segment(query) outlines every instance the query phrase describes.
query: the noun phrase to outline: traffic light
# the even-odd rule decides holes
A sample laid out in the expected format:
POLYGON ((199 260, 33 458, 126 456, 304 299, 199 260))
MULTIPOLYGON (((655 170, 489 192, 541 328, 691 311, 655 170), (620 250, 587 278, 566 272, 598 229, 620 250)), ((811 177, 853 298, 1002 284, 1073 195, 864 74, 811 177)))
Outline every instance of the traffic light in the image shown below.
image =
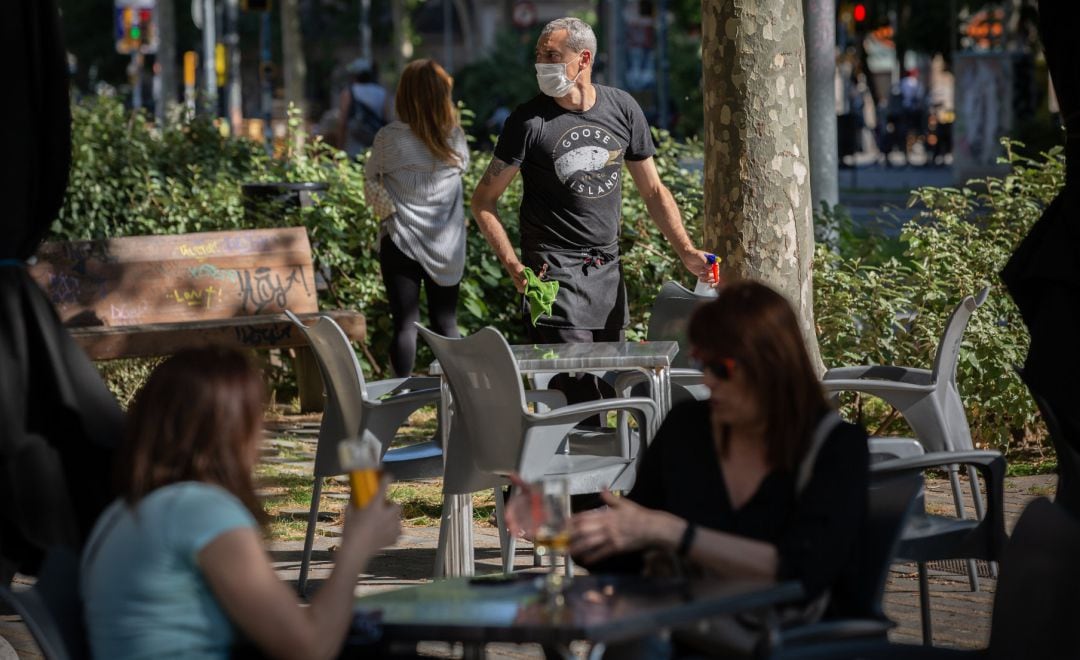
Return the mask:
POLYGON ((153 8, 145 7, 123 6, 117 7, 116 48, 119 53, 126 54, 137 52, 148 54, 156 53, 157 41, 157 36, 155 32, 155 21, 153 8))
POLYGON ((138 41, 143 52, 156 41, 154 31, 155 22, 152 8, 141 8, 139 11, 139 28, 138 41))
POLYGON ((862 24, 866 21, 867 15, 867 10, 865 4, 859 3, 854 5, 852 12, 853 20, 858 24, 862 24))

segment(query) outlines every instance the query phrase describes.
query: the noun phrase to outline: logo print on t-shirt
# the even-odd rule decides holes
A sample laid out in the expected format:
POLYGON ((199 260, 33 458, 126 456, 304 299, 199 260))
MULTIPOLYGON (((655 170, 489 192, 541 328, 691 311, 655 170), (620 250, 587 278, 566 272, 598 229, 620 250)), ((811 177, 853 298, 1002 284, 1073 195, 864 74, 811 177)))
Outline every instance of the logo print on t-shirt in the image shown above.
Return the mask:
POLYGON ((569 129, 558 140, 553 151, 554 169, 559 180, 577 195, 592 198, 599 198, 619 188, 624 147, 615 136, 602 127, 586 125, 569 129))

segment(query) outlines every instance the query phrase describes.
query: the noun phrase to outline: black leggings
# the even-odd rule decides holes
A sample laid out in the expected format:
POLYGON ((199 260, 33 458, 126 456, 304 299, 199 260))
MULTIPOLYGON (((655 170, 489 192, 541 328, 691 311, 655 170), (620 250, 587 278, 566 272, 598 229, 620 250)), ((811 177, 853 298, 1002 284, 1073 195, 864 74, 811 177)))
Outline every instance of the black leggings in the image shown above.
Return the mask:
POLYGON ((391 364, 396 377, 411 376, 415 361, 417 332, 414 322, 420 321, 419 304, 421 281, 426 292, 431 330, 445 336, 455 338, 459 337, 456 316, 459 285, 440 286, 435 283, 419 263, 402 252, 393 242, 389 236, 383 236, 380 248, 380 262, 382 276, 389 300, 393 327, 393 336, 390 349, 391 364))

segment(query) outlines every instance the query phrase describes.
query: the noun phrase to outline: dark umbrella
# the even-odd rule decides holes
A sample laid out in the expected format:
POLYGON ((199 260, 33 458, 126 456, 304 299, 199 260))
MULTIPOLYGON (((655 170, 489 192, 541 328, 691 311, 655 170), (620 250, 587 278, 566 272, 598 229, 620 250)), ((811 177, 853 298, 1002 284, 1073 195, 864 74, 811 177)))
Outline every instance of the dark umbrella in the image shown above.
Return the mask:
POLYGON ((1039 0, 1039 30, 1067 134, 1065 186, 1017 248, 1000 275, 1018 307, 1030 333, 1031 341, 1024 368, 1024 377, 1033 393, 1042 398, 1058 421, 1063 441, 1074 450, 1080 450, 1080 285, 1080 159, 1080 68, 1080 45, 1075 34, 1080 16, 1080 4, 1073 0, 1039 0))
POLYGON ((55 0, 17 0, 5 4, 0 30, 0 62, 4 62, 5 101, 0 106, 0 209, 0 423, 0 584, 7 584, 11 570, 34 573, 46 546, 59 543, 79 546, 110 496, 112 450, 122 432, 123 414, 88 358, 64 330, 48 300, 26 272, 24 262, 34 253, 62 204, 70 162, 70 114, 66 66, 55 0))

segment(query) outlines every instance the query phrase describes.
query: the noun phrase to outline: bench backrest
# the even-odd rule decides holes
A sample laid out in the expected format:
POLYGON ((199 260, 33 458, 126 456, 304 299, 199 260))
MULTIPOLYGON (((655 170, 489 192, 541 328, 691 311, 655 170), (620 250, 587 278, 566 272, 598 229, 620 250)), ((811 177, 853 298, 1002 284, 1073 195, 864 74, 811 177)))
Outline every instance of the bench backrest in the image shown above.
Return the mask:
POLYGON ((289 228, 128 237, 105 240, 43 243, 37 254, 37 262, 28 270, 54 305, 63 323, 69 327, 116 326, 213 320, 282 312, 286 308, 298 313, 318 312, 310 244, 304 227, 289 228))

